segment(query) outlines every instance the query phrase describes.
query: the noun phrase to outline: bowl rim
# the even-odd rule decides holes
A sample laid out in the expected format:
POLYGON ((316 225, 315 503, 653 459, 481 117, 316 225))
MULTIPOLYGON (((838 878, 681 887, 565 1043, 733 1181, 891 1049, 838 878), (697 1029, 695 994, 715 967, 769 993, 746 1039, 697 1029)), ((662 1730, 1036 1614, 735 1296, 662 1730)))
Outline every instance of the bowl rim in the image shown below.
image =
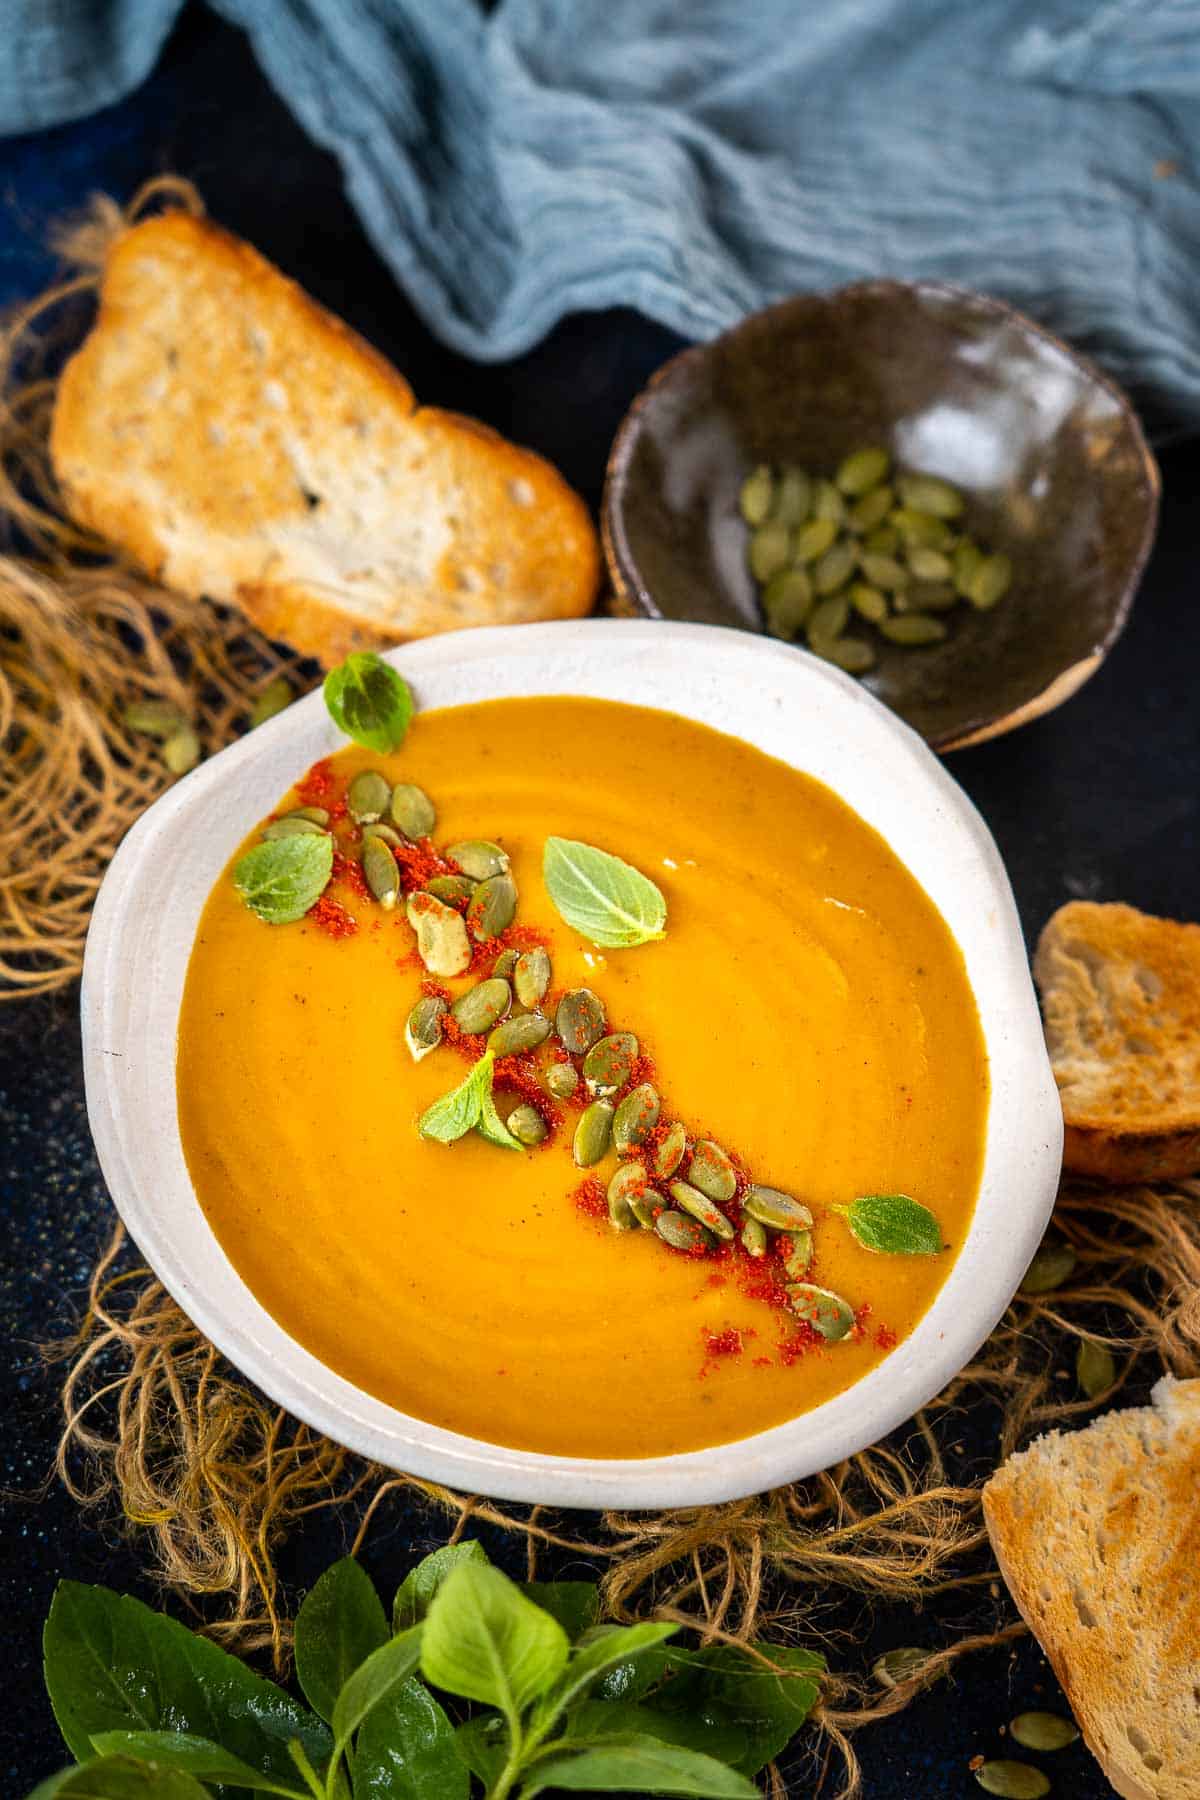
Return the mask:
POLYGON ((786 320, 800 307, 831 304, 859 294, 886 293, 949 298, 1016 325, 1062 354, 1113 400, 1127 430, 1140 467, 1145 516, 1137 551, 1125 576, 1112 619, 1089 653, 1064 669, 1019 705, 997 715, 982 710, 951 731, 930 736, 926 741, 939 754, 976 745, 1029 723, 1065 702, 1093 676, 1125 628, 1156 536, 1161 497, 1161 474, 1133 403, 1125 390, 1090 357, 1007 301, 955 282, 928 280, 910 281, 882 276, 852 281, 833 288, 798 291, 742 317, 714 337, 683 347, 656 369, 629 406, 618 427, 607 458, 600 510, 600 533, 606 567, 620 611, 668 623, 642 577, 625 529, 623 498, 631 459, 640 431, 642 415, 660 386, 668 386, 689 366, 702 363, 712 350, 773 319, 786 320))
POLYGON ((731 734, 778 754, 781 742, 796 744, 787 762, 812 769, 871 825, 926 857, 920 869, 897 847, 959 942, 980 1015, 992 1075, 983 1176, 972 1225, 940 1291, 915 1329, 866 1376, 808 1413, 744 1439, 675 1455, 636 1459, 577 1458, 514 1450, 416 1420, 352 1385, 291 1338, 254 1297, 217 1242, 187 1176, 175 1106, 175 1039, 183 980, 200 910, 232 848, 306 766, 344 744, 316 691, 210 759, 164 794, 126 835, 101 885, 86 946, 81 1012, 87 1106, 100 1164, 118 1211, 149 1264, 188 1316, 242 1373, 293 1415, 374 1461, 472 1492, 571 1507, 655 1507, 719 1502, 810 1475, 886 1435, 928 1401, 967 1362, 1003 1313, 1039 1241, 1052 1208, 1061 1164, 1062 1119, 1012 893, 998 851, 976 809, 916 734, 849 678, 802 651, 729 629, 688 624, 590 620, 463 631, 386 653, 414 684, 419 704, 439 705, 512 695, 588 695, 662 706, 710 725, 736 704, 752 724, 731 734), (195 830, 207 808, 220 827, 214 834, 195 830))

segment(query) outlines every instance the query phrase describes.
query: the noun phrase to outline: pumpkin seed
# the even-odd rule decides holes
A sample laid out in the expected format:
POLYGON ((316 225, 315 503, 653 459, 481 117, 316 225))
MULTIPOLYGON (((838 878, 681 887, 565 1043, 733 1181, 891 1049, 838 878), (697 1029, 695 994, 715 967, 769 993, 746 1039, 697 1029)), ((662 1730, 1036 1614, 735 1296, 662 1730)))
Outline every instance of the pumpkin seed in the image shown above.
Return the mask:
POLYGON ((590 1092, 597 1097, 606 1098, 618 1092, 630 1078, 639 1049, 638 1041, 634 1033, 618 1032, 601 1038, 586 1054, 582 1067, 582 1072, 590 1092))
POLYGON ((536 1107, 528 1103, 523 1103, 515 1108, 509 1115, 506 1122, 508 1130, 521 1144, 531 1147, 544 1142, 549 1133, 549 1128, 536 1107))
POLYGON ((910 578, 907 569, 894 557, 866 551, 860 558, 860 567, 865 578, 874 587, 893 591, 907 586, 910 578))
POLYGON ((1047 1777, 1039 1770, 1030 1765, 1006 1759, 983 1762, 974 1772, 976 1780, 985 1791, 1004 1800, 1039 1800, 1050 1792, 1051 1785, 1047 1777))
POLYGON ((955 548, 953 555, 953 576, 956 588, 960 595, 966 597, 975 574, 985 559, 985 554, 972 540, 964 538, 955 548))
POLYGON ((459 1029, 468 1034, 477 1035, 490 1031, 509 1012, 512 997, 509 982, 501 978, 492 977, 481 981, 458 998, 450 1009, 459 1029))
POLYGON ((1072 1273, 1076 1265, 1076 1255, 1069 1245, 1059 1243, 1043 1243, 1034 1256, 1020 1284, 1019 1291, 1024 1294, 1033 1295, 1051 1291, 1061 1285, 1072 1273))
POLYGON ((812 480, 802 469, 792 465, 784 467, 781 472, 772 507, 772 517, 778 522, 793 528, 803 523, 809 515, 812 502, 812 480))
POLYGON ((630 1207, 638 1223, 643 1229, 652 1230, 655 1224, 656 1214, 662 1207, 662 1198, 653 1187, 648 1186, 641 1190, 633 1190, 628 1197, 630 1207))
POLYGON ((407 906, 407 918, 416 933, 418 953, 425 967, 431 974, 449 977, 463 973, 471 961, 471 948, 462 916, 430 894, 420 891, 409 895, 407 906))
POLYGON ((946 549, 952 536, 949 526, 942 520, 928 513, 898 506, 889 516, 889 522, 901 535, 908 547, 921 546, 936 549, 946 549))
POLYGON ((608 1100, 595 1100, 581 1114, 577 1124, 573 1142, 573 1158, 578 1167, 590 1167, 602 1160, 609 1148, 614 1108, 608 1100))
POLYGON ((963 510, 964 502, 960 493, 946 481, 933 476, 919 475, 902 475, 897 478, 896 486, 906 508, 945 520, 958 517, 963 510))
POLYGON ((840 464, 835 476, 836 486, 844 495, 855 496, 863 495, 883 481, 890 467, 890 454, 881 447, 872 446, 859 449, 846 456, 840 464))
POLYGON ((1047 1712, 1032 1711, 1018 1715, 1009 1725, 1009 1735, 1024 1748, 1039 1752, 1048 1752, 1064 1748, 1078 1740, 1080 1733, 1073 1720, 1047 1712))
POLYGON ((854 583, 849 590, 849 599, 854 610, 871 623, 877 623, 888 616, 888 603, 885 595, 878 589, 868 583, 859 581, 854 583))
POLYGON ((404 841, 400 834, 387 824, 379 821, 367 823, 362 829, 362 839, 364 844, 372 840, 376 839, 394 848, 401 847, 404 841))
POLYGON ((617 1168, 608 1185, 607 1198, 609 1218, 615 1229, 623 1231, 637 1228, 642 1223, 633 1205, 634 1200, 644 1200, 647 1186, 645 1169, 638 1163, 626 1163, 617 1168))
POLYGON ((811 1265, 813 1253, 813 1239, 811 1230, 804 1229, 780 1234, 779 1242, 784 1269, 789 1281, 794 1282, 802 1281, 811 1265))
POLYGON ((555 1028, 560 1041, 565 1049, 573 1055, 584 1055, 600 1038, 605 1031, 606 1017, 603 1005, 597 996, 589 989, 579 988, 566 992, 560 1001, 555 1014, 555 1028))
POLYGON ((643 1083, 629 1092, 617 1106, 613 1124, 613 1142, 618 1155, 625 1156, 642 1144, 657 1124, 660 1110, 660 1100, 656 1090, 651 1083, 643 1083))
POLYGON ((806 637, 811 648, 816 649, 838 637, 844 631, 849 618, 849 600, 845 595, 839 594, 820 601, 809 618, 806 628, 806 637))
POLYGON ((258 694, 250 710, 249 723, 251 729, 256 728, 284 710, 292 703, 293 693, 290 684, 284 676, 278 676, 271 680, 258 694))
MULTIPOLYGON (((426 884, 426 890, 448 904, 462 904, 470 901, 478 884, 469 877, 458 874, 448 874, 433 877, 426 884)), ((369 829, 380 830, 386 828, 374 827, 369 829)))
POLYGON ((571 1062, 556 1062, 546 1070, 544 1078, 547 1089, 556 1099, 568 1099, 576 1090, 579 1080, 579 1074, 571 1062))
POLYGON ((325 828, 312 820, 294 815, 286 815, 266 825, 261 834, 264 841, 275 841, 293 836, 306 835, 327 835, 325 828))
POLYGON ((492 1030, 487 1046, 497 1058, 524 1054, 541 1045, 550 1035, 551 1021, 538 1012, 528 1012, 505 1019, 492 1030))
POLYGON ((695 1143, 687 1173, 689 1181, 710 1199, 719 1202, 727 1202, 733 1198, 737 1189, 737 1176, 733 1163, 721 1146, 710 1140, 700 1140, 695 1143))
POLYGON ((385 777, 376 770, 365 769, 358 772, 351 781, 347 793, 347 805, 351 818, 360 824, 378 821, 387 812, 391 796, 391 788, 385 777))
POLYGON ((791 1307, 798 1317, 828 1341, 835 1342, 844 1338, 854 1326, 854 1313, 849 1304, 833 1291, 808 1283, 801 1282, 787 1286, 786 1290, 791 1307))
POLYGON ((817 655, 852 675, 859 675, 867 672, 874 666, 876 659, 875 652, 871 645, 863 639, 848 637, 818 640, 811 646, 817 655))
POLYGON ((926 1648, 900 1647, 887 1652, 873 1664, 872 1672, 879 1684, 888 1689, 894 1689, 917 1673, 929 1659, 931 1653, 926 1648))
POLYGON ((702 1226, 696 1219, 678 1211, 662 1210, 655 1219, 654 1228, 660 1238, 672 1248, 680 1251, 693 1252, 707 1248, 711 1240, 702 1226))
POLYGON ((880 621, 878 629, 889 641, 906 646, 925 646, 944 640, 947 634, 947 628, 941 620, 931 615, 911 612, 880 621))
POLYGON ((938 612, 951 610, 957 605, 959 597, 952 583, 946 582, 935 583, 921 580, 896 597, 899 610, 922 612, 938 612))
POLYGON ((767 1247, 767 1232, 759 1221, 748 1217, 744 1221, 740 1236, 742 1247, 751 1257, 758 1258, 765 1256, 767 1247))
POLYGON ((814 517, 797 530, 792 541, 792 556, 794 561, 802 564, 814 562, 832 546, 838 534, 838 522, 826 517, 814 517))
POLYGON ((791 548, 791 536, 787 526, 776 522, 769 522, 756 528, 750 540, 748 554, 751 571, 758 583, 764 583, 787 564, 791 548))
POLYGON ((520 953, 515 949, 510 948, 501 952, 493 965, 492 974, 507 979, 512 980, 520 953))
POLYGON ((551 962, 548 952, 542 946, 536 946, 518 957, 513 972, 513 981, 517 999, 521 1005, 531 1009, 540 1004, 549 987, 552 973, 551 962))
POLYGON ((813 495, 813 516, 815 520, 832 522, 837 529, 844 525, 846 516, 845 502, 837 487, 830 481, 822 479, 816 482, 813 495))
POLYGON ((201 746, 197 734, 190 725, 185 725, 166 740, 162 747, 162 759, 169 771, 176 776, 182 776, 195 767, 201 759, 201 746))
POLYGON ((758 526, 766 521, 772 510, 775 492, 775 483, 770 466, 761 463, 743 481, 739 494, 739 508, 743 519, 751 526, 758 526))
POLYGON ((413 783, 400 783, 394 789, 391 796, 391 817, 395 825, 412 841, 431 836, 436 824, 436 812, 432 801, 422 788, 413 783))
POLYGON ((446 1000, 436 996, 427 996, 418 1001, 408 1016, 405 1027, 405 1041, 410 1054, 415 1062, 419 1062, 442 1042, 444 1031, 444 1021, 448 1008, 446 1000))
POLYGON ((499 935, 512 924, 517 909, 517 891, 515 883, 509 874, 500 874, 482 880, 476 888, 467 907, 466 920, 469 931, 478 941, 486 941, 499 935))
POLYGON ((682 1123, 677 1121, 669 1129, 656 1147, 653 1156, 653 1168, 655 1177, 666 1180, 675 1173, 685 1153, 687 1142, 686 1130, 682 1123))
POLYGON ((802 627, 811 609, 813 597, 812 584, 807 573, 801 568, 793 567, 782 570, 771 578, 763 594, 763 606, 768 629, 772 635, 787 640, 792 639, 802 627))
POLYGON ((894 504, 895 498, 892 488, 885 485, 874 488, 857 501, 850 509, 847 522, 850 530, 857 535, 864 536, 873 532, 883 525, 894 504))
POLYGON ((669 1193, 676 1206, 697 1220, 722 1241, 731 1241, 735 1235, 734 1226, 716 1204, 704 1193, 687 1181, 676 1180, 670 1183, 669 1193))
POLYGON ((376 838, 364 842, 362 861, 363 873, 371 893, 384 909, 389 911, 394 908, 400 893, 400 880, 399 871, 393 851, 388 845, 376 838))
POLYGON ((187 725, 188 721, 178 708, 168 703, 150 700, 130 703, 124 710, 122 716, 123 722, 129 730, 163 740, 167 740, 175 736, 187 725))
POLYGON ((748 1189, 742 1202, 745 1213, 770 1229, 776 1231, 793 1231, 811 1228, 813 1221, 811 1212, 808 1207, 780 1190, 754 1183, 748 1189))
POLYGON ((949 558, 942 551, 922 546, 910 546, 907 552, 908 567, 915 578, 921 581, 943 582, 952 578, 953 567, 949 558))
POLYGON ((818 595, 833 594, 849 580, 856 566, 856 553, 852 545, 844 541, 833 545, 817 562, 813 571, 813 584, 818 595))
POLYGON ((477 882, 508 872, 511 860, 500 845, 488 840, 462 840, 448 847, 445 852, 446 859, 456 865, 457 869, 477 882))
POLYGON ((1075 1368, 1078 1385, 1087 1398, 1094 1399, 1112 1387, 1117 1375, 1115 1359, 1108 1348, 1092 1340, 1084 1339, 1080 1344, 1077 1352, 1075 1368))
POLYGON ((307 819, 323 828, 329 827, 330 819, 330 814, 325 808, 314 806, 304 806, 293 810, 283 816, 307 819))
POLYGON ((862 550, 866 553, 894 556, 901 544, 901 534, 892 524, 885 524, 870 533, 863 541, 862 550))
POLYGON ((978 610, 988 610, 1000 600, 1011 585, 1012 573, 1011 561, 1006 555, 997 554, 985 557, 975 570, 967 587, 966 598, 978 610))

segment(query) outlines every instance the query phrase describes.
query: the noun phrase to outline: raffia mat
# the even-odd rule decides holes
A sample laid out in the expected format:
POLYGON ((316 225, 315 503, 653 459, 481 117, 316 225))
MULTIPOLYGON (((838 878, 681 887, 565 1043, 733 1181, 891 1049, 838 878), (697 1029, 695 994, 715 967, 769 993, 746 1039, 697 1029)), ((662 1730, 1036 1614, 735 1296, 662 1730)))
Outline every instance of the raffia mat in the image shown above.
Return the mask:
MULTIPOLYGON (((812 1640, 830 1600, 853 1593, 864 1605, 942 1600, 996 1581, 981 1520, 980 1486, 994 1464, 1041 1429, 1080 1420, 1132 1381, 1137 1390, 1164 1369, 1181 1376, 1200 1374, 1200 1182, 1169 1188, 1063 1190, 1054 1229, 1078 1254, 1071 1281, 1050 1295, 1017 1299, 975 1361, 899 1433, 811 1480, 728 1505, 638 1514, 605 1513, 586 1532, 538 1507, 503 1507, 370 1465, 276 1409, 228 1366, 115 1233, 94 1274, 87 1315, 75 1339, 55 1352, 65 1364, 59 1474, 79 1502, 125 1519, 166 1586, 204 1601, 206 1627, 229 1646, 287 1664, 291 1628, 275 1558, 290 1528, 318 1509, 338 1509, 356 1527, 356 1550, 402 1494, 422 1496, 453 1538, 476 1521, 523 1537, 531 1572, 544 1549, 595 1559, 609 1615, 622 1620, 652 1614, 694 1625, 708 1640, 743 1640, 763 1632, 812 1640), (1077 1343, 1086 1337, 1110 1346, 1119 1371, 1107 1394, 1083 1398, 1073 1375, 1077 1343), (991 1455, 967 1452, 961 1438, 992 1443, 991 1455)), ((105 247, 128 221, 153 204, 200 205, 189 185, 165 179, 147 187, 124 213, 104 199, 61 240, 70 272, 0 331, 0 803, 0 999, 64 988, 79 974, 91 899, 121 834, 170 781, 157 745, 124 729, 121 715, 132 700, 168 701, 191 719, 207 752, 246 728, 254 695, 281 673, 300 691, 316 673, 226 610, 178 597, 131 571, 62 511, 45 452, 56 364, 84 325, 105 247)), ((961 1658, 1024 1632, 998 1599, 991 1632, 948 1636, 908 1681, 886 1690, 857 1672, 854 1645, 835 1642, 817 1723, 841 1756, 843 1795, 858 1790, 852 1732, 901 1709, 961 1658)))

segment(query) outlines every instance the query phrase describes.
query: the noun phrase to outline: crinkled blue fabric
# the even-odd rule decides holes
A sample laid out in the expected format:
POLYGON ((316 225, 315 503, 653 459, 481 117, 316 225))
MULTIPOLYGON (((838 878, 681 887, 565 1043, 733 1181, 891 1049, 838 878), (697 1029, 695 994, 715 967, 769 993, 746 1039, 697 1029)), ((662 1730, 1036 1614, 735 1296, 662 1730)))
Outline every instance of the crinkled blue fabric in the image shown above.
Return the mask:
MULTIPOLYGON (((1200 424, 1200 0, 522 0, 482 8, 475 0, 216 0, 217 10, 247 32, 266 75, 311 135, 337 155, 363 225, 432 330, 478 359, 508 358, 531 346, 566 312, 622 304, 698 338, 787 293, 880 274, 951 279, 1009 298, 1096 356, 1164 419, 1200 424)), ((10 27, 0 69, 0 126, 16 132, 79 116, 131 89, 151 65, 180 0, 7 0, 10 27)))

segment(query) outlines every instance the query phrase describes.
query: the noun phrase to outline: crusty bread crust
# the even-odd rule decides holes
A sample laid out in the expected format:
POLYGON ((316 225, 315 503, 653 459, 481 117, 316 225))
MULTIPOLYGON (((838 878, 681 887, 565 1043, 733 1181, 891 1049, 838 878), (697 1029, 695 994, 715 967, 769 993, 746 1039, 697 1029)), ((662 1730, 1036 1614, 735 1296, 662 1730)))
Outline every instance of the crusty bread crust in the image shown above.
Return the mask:
POLYGON ((1066 1128, 1064 1162, 1070 1170, 1117 1182, 1177 1179, 1200 1170, 1200 926, 1151 917, 1125 905, 1073 902, 1059 909, 1044 928, 1034 959, 1034 973, 1041 993, 1047 1041, 1062 1101, 1066 1128))
POLYGON ((140 223, 118 237, 104 266, 97 323, 60 378, 51 435, 51 458, 68 509, 167 586, 239 605, 264 629, 329 663, 356 649, 465 626, 580 616, 594 603, 600 573, 596 534, 583 504, 548 463, 477 422, 417 403, 407 382, 381 356, 251 248, 203 219, 175 211, 140 223))
POLYGON ((1052 1664, 1091 1750, 1124 1800, 1200 1800, 1200 1379, 1177 1383, 1167 1377, 1155 1387, 1152 1407, 1108 1413, 1082 1432, 1048 1434, 1002 1465, 983 1491, 984 1516, 996 1558, 1013 1598, 1052 1664))

